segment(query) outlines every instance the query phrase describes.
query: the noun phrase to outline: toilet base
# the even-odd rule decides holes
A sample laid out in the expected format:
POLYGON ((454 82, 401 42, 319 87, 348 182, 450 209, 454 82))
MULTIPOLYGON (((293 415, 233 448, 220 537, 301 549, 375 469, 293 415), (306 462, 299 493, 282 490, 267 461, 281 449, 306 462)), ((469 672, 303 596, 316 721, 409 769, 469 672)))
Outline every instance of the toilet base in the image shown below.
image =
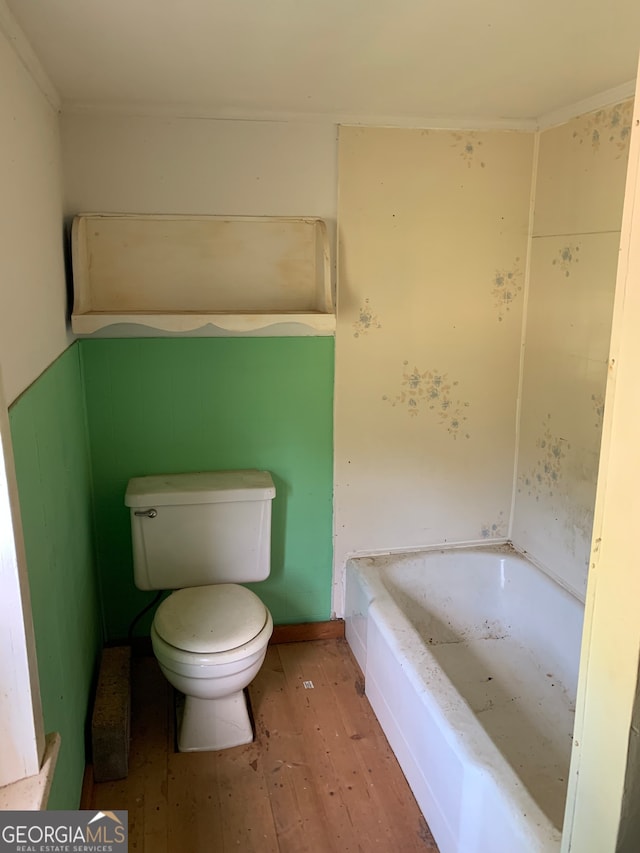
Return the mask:
POLYGON ((178 702, 177 711, 178 732, 177 743, 179 752, 204 751, 215 751, 245 744, 252 742, 254 738, 244 691, 240 690, 227 696, 214 699, 203 699, 191 696, 186 696, 178 702))

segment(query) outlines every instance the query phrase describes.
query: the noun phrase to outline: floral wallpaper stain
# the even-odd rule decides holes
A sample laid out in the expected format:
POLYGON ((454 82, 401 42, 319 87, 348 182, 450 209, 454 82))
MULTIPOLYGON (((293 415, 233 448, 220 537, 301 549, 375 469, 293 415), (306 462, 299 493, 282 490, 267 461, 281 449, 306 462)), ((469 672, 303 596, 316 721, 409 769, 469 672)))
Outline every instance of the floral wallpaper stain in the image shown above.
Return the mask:
POLYGON ((498 310, 498 320, 503 321, 505 315, 510 309, 512 303, 518 294, 522 291, 523 285, 523 275, 519 265, 521 259, 517 256, 514 262, 510 269, 497 269, 493 279, 492 294, 494 298, 494 303, 498 310))
POLYGON ((354 337, 359 337, 365 334, 372 329, 379 329, 382 327, 377 316, 371 310, 369 303, 369 299, 365 298, 362 306, 359 310, 358 321, 352 324, 354 329, 354 337))
POLYGON ((566 245, 558 251, 558 257, 552 261, 552 265, 557 266, 565 275, 565 277, 569 277, 571 272, 572 265, 579 263, 579 259, 578 254, 580 250, 580 244, 574 245, 566 245))
POLYGON ((520 476, 521 486, 517 491, 522 492, 524 487, 530 496, 535 496, 536 500, 546 494, 552 498, 555 489, 561 481, 564 475, 564 467, 563 463, 570 446, 566 439, 553 434, 551 430, 551 417, 549 413, 543 423, 543 430, 536 443, 539 452, 537 462, 528 474, 524 474, 520 476))
POLYGON ((507 534, 507 525, 503 511, 499 511, 497 520, 491 523, 483 524, 481 528, 481 535, 483 539, 500 538, 506 538, 507 534))
POLYGON ((602 426, 602 421, 604 413, 604 396, 601 394, 593 394, 591 397, 592 404, 596 419, 596 421, 594 425, 596 429, 600 429, 602 426))
POLYGON ((579 144, 590 143, 594 153, 598 152, 603 143, 614 148, 618 152, 615 159, 619 159, 626 152, 630 136, 632 119, 633 101, 627 101, 609 108, 598 111, 583 117, 581 121, 582 129, 573 131, 573 137, 579 144))
POLYGON ((469 402, 463 402, 452 397, 452 390, 458 385, 458 381, 450 381, 447 373, 442 373, 436 370, 427 370, 421 373, 417 366, 412 370, 408 369, 409 361, 404 361, 405 370, 403 374, 400 393, 392 398, 384 394, 382 399, 394 406, 406 406, 410 417, 416 417, 421 410, 426 408, 437 416, 439 424, 444 426, 453 439, 463 436, 468 439, 471 435, 463 429, 467 419, 465 411, 469 406, 469 402))
POLYGON ((472 164, 477 163, 481 168, 485 168, 485 162, 480 159, 481 155, 480 149, 483 143, 475 132, 461 133, 453 132, 452 135, 455 141, 453 142, 451 147, 459 149, 459 155, 467 164, 468 168, 471 168, 472 164))

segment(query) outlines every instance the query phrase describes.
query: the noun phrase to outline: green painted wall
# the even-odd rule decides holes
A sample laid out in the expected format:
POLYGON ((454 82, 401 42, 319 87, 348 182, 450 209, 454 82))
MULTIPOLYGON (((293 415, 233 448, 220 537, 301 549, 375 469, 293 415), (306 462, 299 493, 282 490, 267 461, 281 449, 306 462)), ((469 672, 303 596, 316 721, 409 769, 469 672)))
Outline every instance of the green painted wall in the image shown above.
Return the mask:
POLYGON ((50 809, 72 809, 78 807, 85 760, 85 723, 102 633, 92 536, 90 468, 79 348, 77 344, 66 351, 10 408, 10 420, 25 541, 45 730, 61 732, 62 742, 49 803, 50 809))
POLYGON ((108 638, 125 638, 131 619, 154 594, 137 591, 133 585, 129 517, 123 501, 128 478, 148 474, 257 467, 272 471, 278 494, 273 505, 271 577, 254 587, 270 609, 276 623, 325 620, 330 617, 332 550, 332 461, 333 339, 321 337, 289 338, 193 338, 86 340, 81 342, 93 470, 97 553, 108 638))
POLYGON ((123 498, 128 477, 161 472, 254 467, 272 471, 278 492, 273 508, 271 578, 255 587, 279 623, 321 620, 330 617, 332 546, 332 442, 333 342, 332 338, 197 339, 86 340, 74 344, 11 406, 10 416, 28 567, 45 729, 62 733, 62 745, 48 808, 77 808, 85 761, 85 732, 104 619, 108 638, 125 637, 131 619, 153 594, 138 592, 133 585, 129 521, 123 498))

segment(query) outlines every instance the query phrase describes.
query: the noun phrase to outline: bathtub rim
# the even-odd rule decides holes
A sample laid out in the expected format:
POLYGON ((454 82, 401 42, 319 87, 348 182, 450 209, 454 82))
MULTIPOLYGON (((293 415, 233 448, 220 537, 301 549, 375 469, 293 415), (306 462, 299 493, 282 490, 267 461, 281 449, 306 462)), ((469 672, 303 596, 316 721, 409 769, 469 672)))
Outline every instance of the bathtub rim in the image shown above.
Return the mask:
POLYGON ((444 543, 402 548, 403 547, 365 551, 351 553, 346 556, 342 573, 343 601, 342 613, 345 613, 346 599, 346 574, 348 566, 354 561, 396 556, 415 556, 437 552, 448 553, 454 551, 479 551, 483 553, 508 554, 515 557, 520 557, 530 564, 578 601, 584 607, 586 603, 586 593, 578 591, 565 582, 562 577, 512 540, 507 538, 492 538, 491 540, 483 539, 458 542, 444 543))
MULTIPOLYGON (((544 850, 553 845, 559 849, 563 827, 557 827, 545 813, 479 721, 466 700, 456 688, 414 626, 396 602, 380 577, 380 566, 357 564, 360 559, 383 557, 387 553, 349 558, 345 571, 345 601, 346 605, 347 572, 353 571, 368 602, 366 620, 373 619, 405 673, 419 702, 427 708, 447 744, 461 762, 487 781, 510 806, 510 812, 519 833, 544 850), (407 653, 408 649, 421 651, 420 656, 407 653), (390 625, 396 625, 402 630, 395 632, 390 625), (437 693, 432 689, 437 683, 437 693)), ((533 560, 507 543, 492 545, 425 549, 389 553, 388 556, 416 556, 423 552, 449 552, 464 550, 501 555, 506 553, 542 570, 533 560)), ((368 657, 365 643, 365 693, 367 677, 375 679, 368 657)), ((543 571, 547 579, 582 603, 574 593, 543 571)))

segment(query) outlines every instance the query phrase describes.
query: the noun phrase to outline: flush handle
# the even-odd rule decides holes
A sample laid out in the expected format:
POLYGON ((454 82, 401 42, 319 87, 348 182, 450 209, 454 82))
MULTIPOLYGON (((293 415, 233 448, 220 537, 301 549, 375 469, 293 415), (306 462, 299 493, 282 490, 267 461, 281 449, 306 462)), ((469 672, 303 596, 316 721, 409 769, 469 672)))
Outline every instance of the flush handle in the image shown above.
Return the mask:
POLYGON ((151 519, 155 518, 157 515, 157 510, 153 508, 143 511, 134 511, 135 516, 143 517, 147 517, 151 519))

